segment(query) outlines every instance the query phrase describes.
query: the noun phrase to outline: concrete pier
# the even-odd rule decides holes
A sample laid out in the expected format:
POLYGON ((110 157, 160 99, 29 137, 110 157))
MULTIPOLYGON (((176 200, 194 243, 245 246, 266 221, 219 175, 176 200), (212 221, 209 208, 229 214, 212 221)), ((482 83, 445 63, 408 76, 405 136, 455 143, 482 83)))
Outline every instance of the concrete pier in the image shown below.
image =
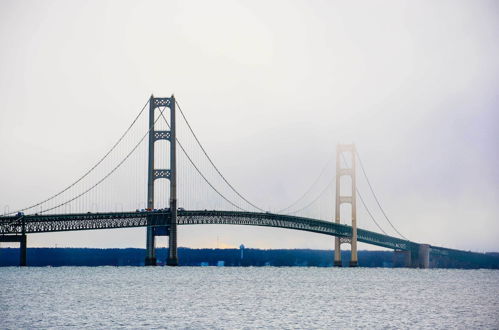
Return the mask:
POLYGON ((410 251, 410 267, 415 268, 420 268, 425 269, 430 268, 430 249, 431 251, 430 245, 426 244, 419 244, 419 246, 415 249, 410 251))
POLYGON ((427 244, 422 244, 419 246, 419 250, 418 267, 421 268, 426 269, 430 267, 430 262, 429 258, 430 252, 430 246, 427 244))
POLYGON ((20 257, 19 266, 27 266, 27 236, 26 234, 22 234, 20 235, 10 235, 0 236, 0 242, 5 242, 20 243, 20 257))
POLYGON ((22 234, 20 240, 20 266, 25 267, 23 266, 27 266, 27 236, 26 234, 22 234))

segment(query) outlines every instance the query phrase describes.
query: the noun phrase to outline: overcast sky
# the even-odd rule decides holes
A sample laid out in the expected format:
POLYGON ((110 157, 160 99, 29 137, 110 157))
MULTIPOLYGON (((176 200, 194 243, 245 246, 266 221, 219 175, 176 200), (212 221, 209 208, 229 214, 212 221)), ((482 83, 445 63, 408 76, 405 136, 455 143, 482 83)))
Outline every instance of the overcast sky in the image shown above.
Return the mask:
MULTIPOLYGON (((156 1, 32 1, 0 0, 0 212, 33 203, 62 189, 95 163, 125 130, 151 93, 160 96, 175 95, 211 156, 234 185, 250 199, 273 210, 287 206, 309 187, 334 151, 337 143, 355 143, 382 204, 397 228, 411 240, 467 250, 499 251, 499 7, 498 1, 156 1)), ((180 227, 179 246, 217 247, 235 247, 242 243, 249 247, 272 248, 333 248, 332 237, 288 230, 227 226, 180 227)), ((29 246, 145 247, 145 229, 29 235, 29 246)), ((358 227, 376 229, 365 215, 359 214, 358 227)))

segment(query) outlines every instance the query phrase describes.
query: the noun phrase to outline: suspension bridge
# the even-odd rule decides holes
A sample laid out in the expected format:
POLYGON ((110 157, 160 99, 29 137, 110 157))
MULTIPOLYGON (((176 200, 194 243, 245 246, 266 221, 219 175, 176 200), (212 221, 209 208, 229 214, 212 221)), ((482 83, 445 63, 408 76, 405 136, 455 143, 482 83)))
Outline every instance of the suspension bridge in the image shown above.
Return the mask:
POLYGON ((351 251, 350 267, 358 266, 357 241, 391 249, 404 255, 407 267, 430 268, 430 256, 440 256, 463 261, 481 261, 491 257, 484 254, 463 251, 414 242, 404 237, 387 215, 375 193, 359 155, 354 145, 338 145, 335 156, 336 164, 332 166, 332 158, 306 192, 287 207, 278 211, 270 212, 252 202, 234 187, 215 164, 198 138, 173 94, 171 97, 150 97, 126 130, 104 155, 91 167, 73 182, 53 195, 33 204, 10 211, 6 209, 0 219, 0 242, 16 242, 20 244, 20 266, 26 266, 27 234, 38 233, 141 227, 146 227, 146 248, 145 265, 156 265, 156 236, 168 236, 168 257, 165 264, 173 266, 178 265, 177 246, 177 225, 221 224, 272 227, 304 231, 333 236, 335 241, 334 266, 341 266, 341 244, 349 244, 351 251), (379 220, 374 217, 357 185, 356 169, 359 165, 375 202, 393 235, 389 235, 379 220), (357 227, 357 200, 362 207, 368 221, 375 225, 376 230, 368 230, 357 227), (347 221, 341 207, 343 203, 350 205, 347 221), (341 183, 345 177, 349 180, 346 185, 341 183))

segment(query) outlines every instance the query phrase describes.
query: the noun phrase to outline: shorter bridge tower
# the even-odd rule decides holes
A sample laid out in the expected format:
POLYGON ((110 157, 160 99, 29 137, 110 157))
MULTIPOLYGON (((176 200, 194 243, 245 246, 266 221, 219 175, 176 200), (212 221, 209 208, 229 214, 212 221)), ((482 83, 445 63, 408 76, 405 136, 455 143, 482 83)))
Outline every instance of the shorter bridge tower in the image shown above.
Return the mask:
POLYGON ((155 98, 152 94, 149 103, 149 135, 148 180, 147 205, 147 209, 154 209, 154 183, 156 179, 164 178, 170 180, 170 198, 169 202, 170 222, 168 226, 156 227, 148 226, 146 247, 147 253, 145 260, 145 265, 156 265, 155 242, 155 237, 169 235, 169 245, 167 261, 167 265, 172 266, 178 265, 177 246, 177 208, 176 185, 176 134, 175 111, 175 99, 173 95, 169 98, 155 98), (168 140, 170 143, 170 169, 155 169, 154 164, 155 154, 154 143, 159 140, 168 140), (155 109, 161 107, 168 107, 170 110, 170 131, 155 130, 155 109))
POLYGON ((350 267, 354 267, 358 266, 357 247, 357 233, 356 210, 356 177, 355 173, 356 165, 356 159, 355 144, 349 144, 347 145, 337 145, 336 156, 336 191, 335 214, 335 221, 338 225, 340 222, 340 216, 341 204, 346 203, 351 204, 351 221, 352 233, 350 237, 335 237, 334 266, 340 267, 342 266, 341 255, 341 243, 347 243, 351 245, 351 254, 350 267), (348 196, 342 195, 341 190, 341 176, 351 176, 351 194, 348 196), (351 167, 342 167, 341 164, 345 159, 345 154, 351 154, 351 163, 346 165, 351 167))

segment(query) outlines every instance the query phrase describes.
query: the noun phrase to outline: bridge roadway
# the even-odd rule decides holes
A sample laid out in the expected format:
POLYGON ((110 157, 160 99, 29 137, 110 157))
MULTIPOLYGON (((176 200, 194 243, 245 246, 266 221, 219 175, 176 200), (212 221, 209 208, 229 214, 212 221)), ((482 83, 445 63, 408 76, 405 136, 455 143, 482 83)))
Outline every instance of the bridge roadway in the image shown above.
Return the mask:
MULTIPOLYGON (((170 216, 169 212, 154 211, 144 212, 84 213, 74 214, 28 215, 21 218, 17 216, 11 217, 0 217, 0 235, 22 234, 23 221, 25 228, 25 233, 38 233, 85 230, 140 227, 151 226, 167 226, 170 216)), ((273 227, 300 230, 341 237, 351 237, 352 227, 325 221, 293 216, 268 213, 259 213, 249 212, 204 210, 192 211, 182 210, 178 212, 177 225, 212 224, 247 225, 273 227)), ((358 229, 358 241, 393 249, 402 250, 410 250, 414 248, 416 243, 365 230, 358 229)))
MULTIPOLYGON (((70 231, 142 227, 151 226, 155 227, 168 226, 170 215, 168 211, 89 213, 33 215, 0 217, 0 241, 16 241, 15 237, 23 234, 23 227, 25 234, 70 231)), ((244 212, 236 211, 197 210, 178 210, 177 225, 217 224, 261 226, 291 229, 347 238, 351 236, 352 230, 351 226, 326 221, 294 216, 269 213, 244 212)), ((395 250, 410 251, 412 258, 417 258, 422 244, 362 229, 357 229, 358 241, 395 250)), ((463 251, 427 245, 432 255, 445 256, 464 261, 485 258, 485 254, 463 251)))

